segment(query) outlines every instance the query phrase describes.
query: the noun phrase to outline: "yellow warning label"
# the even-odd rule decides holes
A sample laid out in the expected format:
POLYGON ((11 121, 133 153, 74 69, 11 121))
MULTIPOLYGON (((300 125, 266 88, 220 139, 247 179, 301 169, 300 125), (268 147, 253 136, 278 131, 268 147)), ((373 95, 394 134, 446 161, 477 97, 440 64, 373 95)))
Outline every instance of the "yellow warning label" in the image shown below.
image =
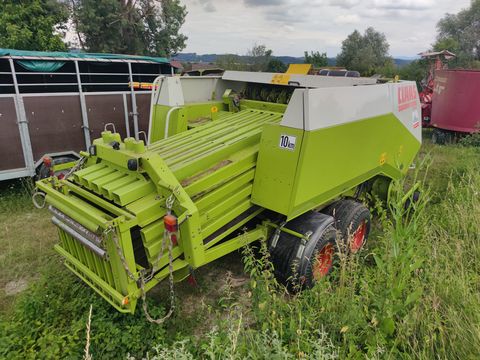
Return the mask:
POLYGON ((290 79, 290 75, 288 74, 276 74, 272 77, 271 82, 272 84, 276 84, 287 85, 290 79))
POLYGON ((287 68, 286 74, 292 74, 307 75, 309 72, 312 66, 311 64, 290 64, 288 70, 287 68))
POLYGON ((380 165, 384 165, 386 163, 387 159, 387 153, 385 152, 381 154, 379 161, 380 165))

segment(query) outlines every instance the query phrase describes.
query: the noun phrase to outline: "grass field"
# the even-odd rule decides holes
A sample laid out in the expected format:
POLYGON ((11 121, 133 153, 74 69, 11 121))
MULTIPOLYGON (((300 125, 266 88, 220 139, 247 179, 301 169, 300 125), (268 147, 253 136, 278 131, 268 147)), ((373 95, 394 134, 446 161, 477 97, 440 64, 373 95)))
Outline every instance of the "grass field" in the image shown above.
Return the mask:
MULTIPOLYGON (((423 180, 423 196, 415 212, 403 214, 398 199, 392 201, 393 214, 378 209, 373 231, 365 250, 353 257, 341 257, 333 274, 312 289, 295 296, 288 294, 273 281, 265 250, 254 256, 251 248, 232 254, 197 271, 197 288, 184 283, 176 285, 177 307, 174 317, 160 326, 147 323, 140 308, 134 316, 120 315, 66 270, 53 250, 56 234, 46 211, 33 208, 28 194, 29 182, 0 182, 0 359, 49 358, 83 358, 86 345, 86 325, 91 304, 92 310, 89 350, 94 359, 141 358, 159 359, 230 358, 274 359, 297 358, 326 359, 344 358, 359 359, 478 359, 480 349, 480 147, 434 146, 426 142, 418 159, 423 164, 417 175, 423 180)), ((148 295, 153 315, 161 316, 169 305, 166 284, 161 284, 148 295)), ((404 184, 399 183, 399 198, 404 184)))

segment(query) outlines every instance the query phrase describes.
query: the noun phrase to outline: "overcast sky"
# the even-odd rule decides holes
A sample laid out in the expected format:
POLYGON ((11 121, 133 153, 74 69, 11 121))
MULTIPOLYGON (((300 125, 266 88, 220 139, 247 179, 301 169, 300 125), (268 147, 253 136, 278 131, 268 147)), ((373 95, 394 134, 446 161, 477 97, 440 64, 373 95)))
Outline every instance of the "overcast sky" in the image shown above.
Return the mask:
POLYGON ((394 56, 413 56, 429 47, 435 39, 437 22, 446 13, 456 13, 461 9, 469 6, 471 0, 309 0, 181 0, 187 7, 188 13, 182 32, 188 36, 187 47, 183 52, 195 52, 199 54, 216 53, 225 53, 244 54, 255 42, 266 45, 277 55, 303 56, 304 50, 316 50, 327 53, 330 58, 339 53, 341 42, 356 28, 362 32, 371 25, 377 30, 384 32, 390 45, 390 54, 394 56))

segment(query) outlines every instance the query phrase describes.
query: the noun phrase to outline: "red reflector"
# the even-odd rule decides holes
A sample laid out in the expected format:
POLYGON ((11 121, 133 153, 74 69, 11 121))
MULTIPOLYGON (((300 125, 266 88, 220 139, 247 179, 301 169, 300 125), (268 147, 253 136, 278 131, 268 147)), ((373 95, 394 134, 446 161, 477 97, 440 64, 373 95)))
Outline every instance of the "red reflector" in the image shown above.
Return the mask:
POLYGON ((196 287, 197 287, 198 284, 195 277, 191 274, 190 274, 187 279, 187 281, 191 286, 196 287))
POLYGON ((52 159, 49 157, 44 157, 43 159, 43 163, 46 167, 50 167, 52 164, 52 159))
POLYGON ((62 173, 58 175, 58 179, 61 180, 64 178, 65 178, 65 174, 62 173))
POLYGON ((171 241, 173 246, 176 246, 178 242, 177 241, 177 236, 174 234, 173 233, 170 237, 171 241))
POLYGON ((170 214, 171 215, 166 215, 164 216, 164 220, 165 230, 169 232, 176 232, 177 230, 177 218, 174 216, 170 214))

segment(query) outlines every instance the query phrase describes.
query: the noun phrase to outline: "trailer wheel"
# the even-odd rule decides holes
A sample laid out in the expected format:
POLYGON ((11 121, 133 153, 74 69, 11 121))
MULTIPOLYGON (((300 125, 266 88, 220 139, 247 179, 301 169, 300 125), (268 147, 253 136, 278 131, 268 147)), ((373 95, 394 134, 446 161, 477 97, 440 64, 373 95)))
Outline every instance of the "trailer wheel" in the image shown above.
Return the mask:
MULTIPOLYGON (((37 180, 45 179, 46 178, 51 176, 51 168, 43 164, 37 168, 37 180)), ((55 157, 50 161, 52 161, 52 165, 58 165, 78 160, 78 158, 73 156, 67 156, 69 155, 65 156, 61 156, 55 157)), ((69 171, 67 170, 62 170, 52 175, 58 176, 67 172, 69 171)))
POLYGON ((278 281, 290 290, 294 292, 306 288, 312 287, 314 283, 325 276, 330 272, 333 265, 336 248, 336 232, 334 226, 334 219, 330 216, 321 213, 313 212, 309 212, 291 221, 284 226, 289 229, 308 237, 308 241, 284 232, 280 232, 277 236, 276 244, 272 244, 276 235, 274 234, 270 240, 269 244, 271 257, 271 261, 274 267, 274 273, 278 281))
POLYGON ((335 218, 335 225, 341 237, 343 247, 347 252, 356 253, 364 246, 368 237, 370 230, 370 223, 371 217, 370 212, 365 205, 352 199, 342 199, 332 204, 322 211, 322 212, 335 218))
POLYGON ((441 145, 445 145, 445 144, 447 141, 447 133, 440 129, 436 128, 435 128, 432 133, 432 135, 431 140, 433 144, 441 145))

